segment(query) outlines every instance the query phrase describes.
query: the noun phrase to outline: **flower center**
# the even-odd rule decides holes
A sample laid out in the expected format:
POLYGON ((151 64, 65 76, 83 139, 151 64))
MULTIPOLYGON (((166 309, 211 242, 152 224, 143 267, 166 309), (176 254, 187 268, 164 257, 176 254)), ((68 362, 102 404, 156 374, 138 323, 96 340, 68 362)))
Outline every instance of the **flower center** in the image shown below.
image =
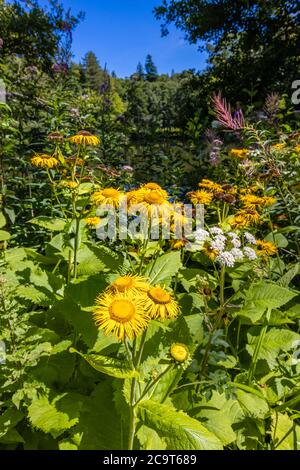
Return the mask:
POLYGON ((157 191, 150 191, 152 192, 146 195, 145 196, 144 200, 150 204, 160 204, 164 202, 164 199, 162 195, 157 191))
POLYGON ((102 192, 102 194, 104 197, 111 198, 109 197, 113 198, 118 196, 119 195, 119 191, 115 189, 111 188, 107 188, 109 189, 104 189, 102 192))
POLYGON ((128 300, 124 299, 121 299, 113 301, 109 308, 110 317, 117 322, 121 323, 125 323, 129 321, 134 317, 135 313, 135 308, 133 304, 128 300))
POLYGON ((133 279, 129 277, 124 276, 119 278, 114 281, 113 286, 119 291, 123 292, 127 289, 132 287, 133 285, 133 279))
POLYGON ((149 290, 148 295, 155 303, 162 304, 166 304, 170 303, 171 299, 171 298, 170 294, 160 287, 154 287, 149 290))
POLYGON ((82 131, 78 132, 78 135, 85 136, 92 136, 92 134, 90 132, 86 131, 82 131))

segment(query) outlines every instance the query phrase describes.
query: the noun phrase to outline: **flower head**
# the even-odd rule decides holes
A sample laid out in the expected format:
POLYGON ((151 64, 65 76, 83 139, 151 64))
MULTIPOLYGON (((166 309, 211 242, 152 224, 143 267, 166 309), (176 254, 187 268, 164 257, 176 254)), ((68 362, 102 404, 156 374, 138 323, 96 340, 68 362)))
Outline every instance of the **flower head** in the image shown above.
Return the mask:
POLYGON ((119 190, 120 189, 110 188, 106 188, 102 190, 95 192, 91 197, 92 202, 97 205, 111 205, 115 207, 119 207, 121 201, 124 197, 124 193, 119 190))
POLYGON ((199 184, 199 186, 200 188, 204 188, 209 191, 214 193, 217 192, 223 192, 222 186, 208 179, 203 179, 199 184))
POLYGON ((278 250, 275 244, 271 242, 263 240, 256 240, 256 248, 257 246, 256 252, 258 256, 265 257, 271 256, 275 255, 278 251, 278 250))
POLYGON ((246 159, 250 152, 248 149, 237 149, 235 148, 230 150, 230 156, 239 159, 246 159))
POLYGON ((240 228, 245 228, 258 224, 260 221, 260 217, 259 213, 255 210, 250 209, 246 208, 246 209, 238 211, 235 215, 229 219, 229 222, 232 227, 237 229, 240 228))
POLYGON ((133 275, 127 275, 116 278, 110 285, 107 290, 109 292, 119 292, 123 293, 129 291, 129 290, 134 291, 140 291, 145 292, 149 290, 150 286, 146 278, 141 276, 133 275))
POLYGON ((101 218, 99 217, 89 217, 85 219, 86 224, 91 227, 94 227, 100 224, 101 220, 101 218))
POLYGON ((208 205, 212 202, 213 198, 213 193, 203 190, 199 190, 195 191, 188 193, 188 195, 191 201, 194 205, 201 204, 208 205))
POLYGON ((78 145, 85 145, 96 146, 100 144, 100 139, 96 136, 92 135, 90 132, 86 131, 80 131, 75 135, 70 137, 69 140, 72 143, 78 145))
POLYGON ((57 167, 59 164, 59 162, 55 157, 44 154, 40 154, 31 158, 31 162, 34 166, 43 168, 50 169, 57 167))
POLYGON ((170 349, 170 354, 172 358, 176 361, 181 363, 186 361, 189 357, 189 351, 188 347, 184 344, 180 343, 173 343, 170 349))
POLYGON ((173 298, 171 294, 160 286, 156 285, 148 290, 146 297, 145 309, 150 317, 156 319, 162 319, 162 320, 170 318, 171 319, 177 317, 179 311, 179 307, 177 303, 173 298))
POLYGON ((119 293, 112 294, 107 292, 99 296, 96 300, 96 305, 93 316, 98 327, 103 330, 106 335, 112 334, 116 336, 120 341, 124 341, 127 336, 131 341, 140 334, 147 326, 149 322, 149 319, 144 310, 144 299, 141 295, 137 295, 136 291, 130 291, 123 293, 119 293))

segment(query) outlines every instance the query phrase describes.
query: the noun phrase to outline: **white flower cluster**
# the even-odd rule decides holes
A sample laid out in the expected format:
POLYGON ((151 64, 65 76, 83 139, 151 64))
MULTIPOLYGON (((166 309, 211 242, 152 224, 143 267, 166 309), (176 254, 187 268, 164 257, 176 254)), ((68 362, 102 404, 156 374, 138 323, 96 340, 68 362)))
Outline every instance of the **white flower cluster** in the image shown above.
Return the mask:
POLYGON ((204 245, 208 246, 211 250, 215 250, 218 253, 215 260, 223 266, 234 267, 236 261, 251 260, 255 260, 257 257, 255 250, 249 245, 256 245, 256 238, 249 232, 244 233, 244 245, 242 242, 241 237, 234 232, 229 232, 225 233, 220 227, 215 226, 207 230, 199 229, 195 232, 195 240, 194 247, 197 246, 199 250, 203 249, 204 245))

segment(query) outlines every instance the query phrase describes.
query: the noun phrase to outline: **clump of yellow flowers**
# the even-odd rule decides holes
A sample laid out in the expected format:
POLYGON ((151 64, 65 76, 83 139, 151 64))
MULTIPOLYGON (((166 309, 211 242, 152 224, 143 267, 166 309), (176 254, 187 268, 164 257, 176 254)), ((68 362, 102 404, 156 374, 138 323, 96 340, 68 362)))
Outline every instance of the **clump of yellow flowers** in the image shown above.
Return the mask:
POLYGON ((105 291, 96 298, 94 312, 94 319, 99 329, 103 330, 106 335, 112 334, 116 336, 118 340, 123 341, 127 338, 132 341, 147 328, 151 319, 157 319, 161 320, 170 319, 175 319, 179 312, 179 307, 172 294, 163 287, 159 285, 152 286, 146 277, 128 274, 130 275, 121 276, 116 279, 109 285, 105 291))

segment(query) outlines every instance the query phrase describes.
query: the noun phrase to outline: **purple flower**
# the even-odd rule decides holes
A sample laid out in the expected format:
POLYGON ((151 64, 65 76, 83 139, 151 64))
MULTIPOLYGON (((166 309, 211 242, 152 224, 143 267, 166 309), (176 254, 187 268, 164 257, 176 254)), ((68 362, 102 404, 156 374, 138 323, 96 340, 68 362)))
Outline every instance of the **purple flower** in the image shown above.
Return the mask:
POLYGON ((122 168, 122 170, 126 172, 130 172, 130 173, 134 171, 133 167, 132 167, 128 165, 124 165, 122 168))

